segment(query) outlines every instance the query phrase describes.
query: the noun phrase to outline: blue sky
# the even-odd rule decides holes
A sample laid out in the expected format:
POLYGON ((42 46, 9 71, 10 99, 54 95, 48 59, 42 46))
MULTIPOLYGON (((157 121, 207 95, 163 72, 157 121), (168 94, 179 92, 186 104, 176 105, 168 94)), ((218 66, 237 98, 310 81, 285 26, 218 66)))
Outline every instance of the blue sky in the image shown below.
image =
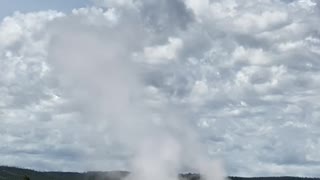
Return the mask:
POLYGON ((52 10, 56 10, 60 11, 67 12, 75 8, 84 7, 85 7, 92 4, 90 1, 86 0, 1 0, 0 3, 0 19, 4 18, 6 16, 12 15, 15 11, 19 11, 24 13, 26 12, 30 12, 43 10, 47 10, 51 9, 52 10))

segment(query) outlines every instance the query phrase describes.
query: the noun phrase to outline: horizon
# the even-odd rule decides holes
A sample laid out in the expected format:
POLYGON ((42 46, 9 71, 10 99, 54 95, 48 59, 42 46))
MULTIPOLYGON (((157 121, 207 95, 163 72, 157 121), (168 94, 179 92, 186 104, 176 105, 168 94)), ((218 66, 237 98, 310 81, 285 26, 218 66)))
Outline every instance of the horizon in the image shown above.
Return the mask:
MULTIPOLYGON (((132 173, 131 171, 125 170, 99 170, 81 171, 43 171, 30 168, 18 167, 12 166, 0 165, 0 167, 13 168, 27 170, 33 171, 41 173, 78 173, 82 174, 89 173, 101 173, 99 172, 106 173, 115 172, 132 173)), ((278 176, 244 176, 230 175, 226 175, 226 178, 232 178, 230 177, 241 178, 249 178, 247 179, 254 178, 283 178, 287 177, 292 178, 296 178, 315 179, 320 179, 320 177, 302 176, 292 176, 288 175, 278 176)), ((201 176, 201 174, 197 172, 181 172, 177 174, 178 176, 183 175, 197 175, 201 176)))

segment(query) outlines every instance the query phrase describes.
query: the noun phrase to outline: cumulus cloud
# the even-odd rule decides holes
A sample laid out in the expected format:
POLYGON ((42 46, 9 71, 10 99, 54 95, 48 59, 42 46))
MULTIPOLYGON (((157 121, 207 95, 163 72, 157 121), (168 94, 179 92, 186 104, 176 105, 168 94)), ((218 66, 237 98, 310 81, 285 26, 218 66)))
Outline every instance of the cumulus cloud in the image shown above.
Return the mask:
POLYGON ((145 47, 144 49, 144 53, 145 59, 147 63, 156 63, 154 64, 168 63, 168 61, 172 61, 176 60, 178 55, 177 55, 179 50, 182 48, 183 44, 183 43, 180 39, 176 38, 173 38, 169 37, 168 42, 168 44, 164 45, 157 46, 153 47, 145 47))
POLYGON ((317 151, 319 145, 318 134, 319 62, 320 51, 319 18, 319 2, 310 0, 233 1, 210 1, 206 0, 124 1, 99 0, 94 7, 75 9, 69 14, 52 11, 46 11, 23 14, 17 13, 2 20, 0 27, 0 97, 0 130, 2 163, 51 170, 121 169, 135 166, 133 178, 151 177, 141 171, 154 165, 150 172, 164 178, 174 178, 174 173, 185 169, 203 172, 208 178, 217 178, 225 175, 213 176, 209 168, 218 169, 211 160, 217 158, 224 159, 227 172, 232 175, 288 175, 317 176, 320 166, 317 151), (196 166, 189 166, 191 161, 196 166))

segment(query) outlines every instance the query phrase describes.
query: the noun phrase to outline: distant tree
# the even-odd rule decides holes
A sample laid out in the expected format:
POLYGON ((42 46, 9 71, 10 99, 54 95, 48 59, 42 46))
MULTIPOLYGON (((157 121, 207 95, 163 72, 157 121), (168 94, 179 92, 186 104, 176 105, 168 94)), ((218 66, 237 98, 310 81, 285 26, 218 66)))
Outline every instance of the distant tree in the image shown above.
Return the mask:
POLYGON ((30 179, 26 174, 23 178, 23 180, 30 180, 30 179))
POLYGON ((96 179, 95 175, 91 175, 91 177, 90 175, 88 180, 96 180, 96 179))

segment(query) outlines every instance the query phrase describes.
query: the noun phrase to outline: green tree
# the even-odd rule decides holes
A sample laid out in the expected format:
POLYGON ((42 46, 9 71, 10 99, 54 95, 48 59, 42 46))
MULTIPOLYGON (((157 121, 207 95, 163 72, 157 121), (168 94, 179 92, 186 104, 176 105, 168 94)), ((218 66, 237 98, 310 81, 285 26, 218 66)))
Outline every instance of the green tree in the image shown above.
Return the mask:
POLYGON ((23 180, 30 180, 30 179, 26 174, 23 178, 23 180))

